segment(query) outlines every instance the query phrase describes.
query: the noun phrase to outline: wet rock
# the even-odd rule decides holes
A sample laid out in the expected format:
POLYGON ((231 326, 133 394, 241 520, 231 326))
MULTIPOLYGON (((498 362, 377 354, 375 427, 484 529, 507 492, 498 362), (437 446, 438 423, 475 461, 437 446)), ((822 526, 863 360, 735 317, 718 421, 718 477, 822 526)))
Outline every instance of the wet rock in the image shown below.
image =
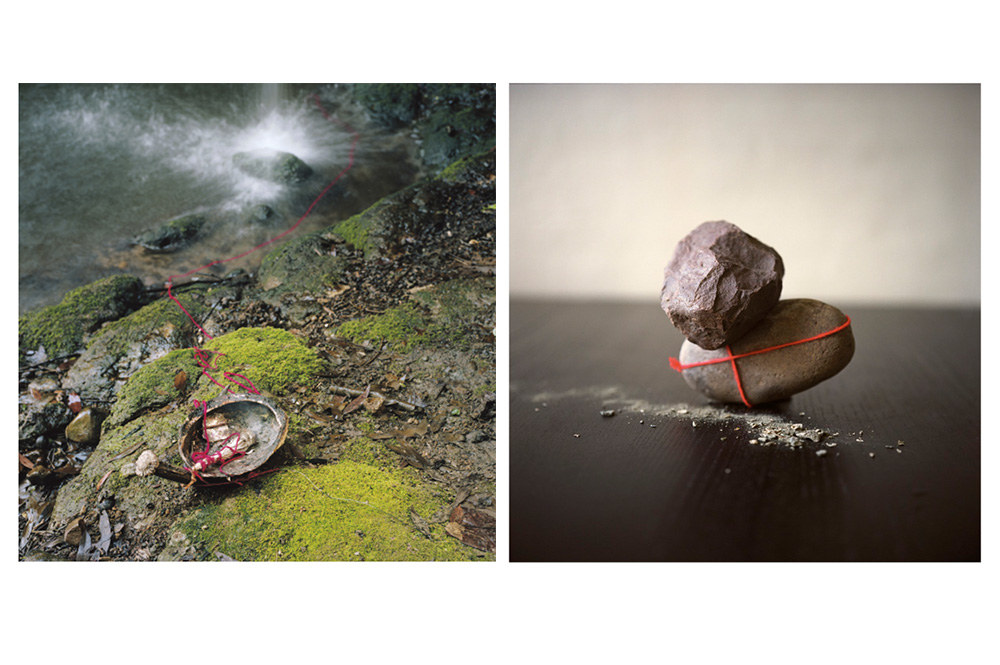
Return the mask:
POLYGON ((673 324, 692 342, 706 349, 718 349, 738 339, 758 322, 779 301, 784 271, 783 261, 776 251, 727 221, 702 223, 679 243, 664 273, 664 282, 661 293, 661 305, 673 324))
POLYGON ((42 435, 52 432, 61 430, 73 419, 73 413, 68 407, 59 402, 52 401, 45 403, 23 404, 19 405, 18 439, 22 441, 33 440, 42 435))
MULTIPOLYGON (((834 334, 819 339, 737 359, 736 364, 744 394, 749 402, 754 405, 787 398, 814 386, 838 373, 847 365, 853 356, 855 345, 851 326, 834 334)), ((734 356, 808 338, 835 329, 847 320, 845 314, 835 307, 810 299, 781 300, 756 326, 730 346, 734 356)), ((682 373, 685 380, 691 387, 713 400, 724 402, 742 402, 731 361, 684 369, 682 373)), ((729 357, 725 350, 706 350, 686 340, 682 346, 679 359, 683 365, 729 357)))
POLYGON ((272 218, 275 214, 273 209, 266 205, 262 204, 258 204, 249 208, 246 213, 247 221, 251 223, 259 223, 264 222, 272 218))
POLYGON ((383 83, 381 84, 355 84, 352 89, 355 98, 368 112, 373 120, 387 128, 394 129, 408 124, 414 121, 419 111, 421 98, 421 90, 419 84, 405 84, 383 83))
POLYGON ((100 437, 101 425, 103 418, 102 414, 90 408, 84 408, 66 427, 65 432, 66 438, 79 443, 92 444, 97 443, 100 437))
POLYGON ((39 486, 53 485, 62 480, 62 477, 44 465, 38 464, 28 471, 26 478, 32 485, 39 486))
POLYGON ((198 233, 206 221, 205 217, 198 215, 188 215, 174 219, 159 227, 146 232, 133 239, 134 243, 153 253, 168 253, 176 251, 187 245, 198 233))
MULTIPOLYGON (((85 337, 99 328, 104 322, 116 320, 140 306, 144 299, 144 286, 139 278, 128 275, 115 275, 97 281, 69 292, 59 304, 28 313, 19 318, 18 330, 20 359, 23 361, 29 351, 44 347, 47 357, 56 358, 78 351, 83 347, 85 337)), ((34 354, 32 362, 41 362, 40 354, 34 354)))
POLYGON ((260 149, 252 151, 236 153, 232 159, 235 166, 243 172, 254 177, 283 184, 293 184, 303 182, 313 173, 312 169, 294 154, 270 149, 260 149))
MULTIPOLYGON (((65 376, 64 385, 91 400, 111 401, 125 381, 142 367, 176 349, 185 348, 194 344, 196 329, 188 316, 171 300, 161 299, 103 328, 65 376)), ((186 293, 177 297, 187 311, 197 319, 201 319, 205 308, 186 293)))

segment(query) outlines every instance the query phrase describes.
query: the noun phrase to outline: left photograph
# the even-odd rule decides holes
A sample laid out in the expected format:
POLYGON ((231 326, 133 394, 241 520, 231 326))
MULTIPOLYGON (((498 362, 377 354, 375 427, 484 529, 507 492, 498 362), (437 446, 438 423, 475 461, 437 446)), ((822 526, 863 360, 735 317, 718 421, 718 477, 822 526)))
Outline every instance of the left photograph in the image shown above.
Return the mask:
POLYGON ((19 393, 18 558, 22 561, 496 561, 496 90, 494 84, 354 84, 20 84, 19 91, 18 363, 19 393))

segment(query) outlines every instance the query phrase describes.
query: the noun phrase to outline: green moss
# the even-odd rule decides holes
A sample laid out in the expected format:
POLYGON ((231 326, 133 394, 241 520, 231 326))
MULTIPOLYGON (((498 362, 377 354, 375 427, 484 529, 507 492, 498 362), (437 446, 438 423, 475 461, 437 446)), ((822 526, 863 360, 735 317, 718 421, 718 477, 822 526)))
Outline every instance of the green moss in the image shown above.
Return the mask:
POLYGON ((411 507, 424 519, 448 505, 450 497, 420 483, 416 478, 402 472, 381 470, 363 463, 343 461, 337 464, 313 469, 290 469, 261 477, 256 491, 244 490, 216 504, 205 506, 178 522, 177 527, 207 556, 218 550, 238 560, 262 561, 393 560, 474 560, 483 558, 480 552, 464 546, 445 534, 443 525, 430 525, 431 538, 424 537, 411 523, 408 512, 411 507))
POLYGON ((405 348, 416 346, 430 341, 426 331, 428 323, 417 306, 411 303, 405 303, 383 313, 344 323, 337 330, 337 336, 359 343, 371 340, 377 341, 383 339, 387 342, 405 348))
POLYGON ((269 295, 276 295, 291 291, 299 293, 317 293, 333 287, 339 283, 343 274, 343 259, 329 253, 322 230, 285 243, 265 257, 260 270, 258 282, 269 295))
POLYGON ((365 464, 386 469, 393 468, 395 461, 388 450, 385 441, 376 441, 365 436, 353 438, 345 447, 341 453, 340 460, 365 464))
POLYGON ((338 235, 351 245, 363 251, 366 259, 375 255, 379 249, 374 235, 381 226, 382 222, 380 215, 383 208, 392 205, 393 197, 386 197, 375 203, 364 211, 332 227, 332 232, 338 235))
POLYGON ((494 380, 494 382, 476 387, 473 392, 473 394, 476 398, 480 398, 489 393, 496 393, 496 384, 494 380))
POLYGON ((488 280, 453 280, 413 294, 413 298, 421 307, 414 303, 405 303, 383 313, 344 323, 336 331, 337 336, 359 343, 382 340, 405 349, 433 345, 450 345, 462 348, 468 347, 472 342, 469 332, 471 324, 492 312, 495 305, 495 294, 488 280))
POLYGON ((178 372, 185 371, 189 382, 192 386, 202 373, 196 362, 193 349, 181 349, 173 351, 136 371, 121 389, 110 414, 104 425, 105 430, 116 427, 132 419, 142 411, 161 407, 183 397, 182 393, 173 385, 178 372))
MULTIPOLYGON (((162 329, 167 332, 165 327, 170 327, 194 330, 194 326, 190 319, 174 301, 164 298, 147 305, 125 317, 108 324, 92 339, 88 342, 88 348, 99 341, 105 345, 104 353, 119 356, 126 353, 132 344, 148 336, 152 330, 162 329)), ((178 295, 177 299, 195 320, 201 320, 207 309, 188 295, 178 295)))
POLYGON ((452 162, 439 173, 435 178, 450 184, 454 184, 462 182, 476 182, 487 177, 495 172, 494 156, 491 149, 467 156, 452 162))
POLYGON ((135 462, 141 450, 151 449, 170 464, 180 465, 180 457, 177 448, 179 430, 186 416, 185 410, 179 409, 170 413, 156 412, 146 414, 122 426, 110 428, 106 420, 100 443, 84 464, 79 474, 60 488, 51 517, 51 524, 61 526, 77 515, 87 506, 96 506, 99 496, 114 496, 118 509, 133 515, 147 512, 147 504, 161 505, 165 495, 173 495, 180 491, 178 484, 152 476, 141 478, 134 475, 124 476, 119 472, 127 464, 135 462), (112 459, 140 441, 144 445, 133 453, 119 459, 112 459), (96 485, 110 471, 98 492, 96 485))
POLYGON ((251 380, 257 388, 278 395, 284 395, 293 385, 305 385, 311 382, 322 368, 322 362, 314 351, 289 332, 274 328, 243 328, 211 340, 204 345, 204 349, 223 353, 217 359, 216 365, 218 369, 213 371, 211 375, 221 377, 225 371, 241 374, 251 380))
POLYGON ((120 318, 137 307, 143 296, 143 286, 141 280, 129 275, 114 275, 69 292, 59 304, 19 316, 19 359, 23 360, 25 351, 44 346, 49 357, 57 357, 73 353, 81 349, 85 335, 97 329, 102 323, 120 318))

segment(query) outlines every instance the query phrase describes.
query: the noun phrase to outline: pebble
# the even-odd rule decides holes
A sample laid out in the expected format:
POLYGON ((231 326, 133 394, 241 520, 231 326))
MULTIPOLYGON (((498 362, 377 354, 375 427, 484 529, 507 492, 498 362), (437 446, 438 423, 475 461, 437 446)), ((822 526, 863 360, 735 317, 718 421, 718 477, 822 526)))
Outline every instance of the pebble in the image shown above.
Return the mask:
MULTIPOLYGON (((743 391, 748 401, 755 405, 787 398, 814 386, 840 372, 853 357, 855 345, 852 331, 849 327, 831 336, 736 360, 743 391)), ((730 346, 735 355, 811 337, 837 327, 847 319, 838 308, 810 299, 781 300, 759 324, 730 346)), ((738 403, 742 401, 730 361, 683 370, 682 375, 689 386, 713 400, 738 403)), ((725 350, 709 351, 685 340, 679 355, 681 364, 690 364, 728 356, 725 350)))
POLYGON ((92 444, 97 443, 100 437, 101 430, 102 416, 90 408, 85 408, 77 414, 75 418, 66 426, 65 431, 66 438, 79 443, 92 444))
POLYGON ((702 223, 681 240, 664 272, 664 281, 661 293, 661 305, 673 324, 691 342, 705 349, 718 349, 737 340, 762 319, 780 298, 784 268, 781 257, 776 251, 734 225, 724 221, 702 223))

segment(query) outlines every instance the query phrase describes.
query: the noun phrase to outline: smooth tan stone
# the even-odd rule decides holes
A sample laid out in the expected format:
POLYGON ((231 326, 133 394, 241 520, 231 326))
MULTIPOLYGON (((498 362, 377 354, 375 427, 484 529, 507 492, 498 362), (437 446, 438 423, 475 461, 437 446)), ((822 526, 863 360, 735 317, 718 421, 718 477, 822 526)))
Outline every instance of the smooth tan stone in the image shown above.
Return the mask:
MULTIPOLYGON (((810 388, 840 372, 851 361, 855 346, 851 325, 835 334, 819 339, 737 359, 735 361, 746 398, 753 405, 784 399, 810 388)), ((838 308, 812 299, 781 300, 751 331, 729 345, 734 356, 808 338, 836 328, 848 319, 838 308)), ((731 361, 684 369, 681 375, 692 388, 713 400, 723 402, 742 402, 731 361)), ((685 340, 678 356, 683 365, 728 357, 727 349, 707 350, 685 340)))

